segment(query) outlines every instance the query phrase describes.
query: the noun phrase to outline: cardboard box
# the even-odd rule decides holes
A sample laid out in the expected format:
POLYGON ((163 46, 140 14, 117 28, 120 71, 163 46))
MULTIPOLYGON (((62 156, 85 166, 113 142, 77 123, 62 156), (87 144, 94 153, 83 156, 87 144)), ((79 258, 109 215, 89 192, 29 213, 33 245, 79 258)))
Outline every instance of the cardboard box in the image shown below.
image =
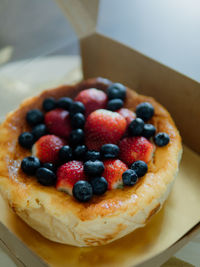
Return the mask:
POLYGON ((137 51, 133 47, 129 47, 100 33, 96 30, 99 1, 60 0, 59 3, 72 23, 80 39, 80 45, 82 57, 83 74, 85 78, 99 76, 109 78, 114 81, 121 82, 135 90, 144 94, 153 96, 170 111, 182 135, 184 144, 184 151, 179 173, 169 198, 161 211, 152 219, 148 225, 123 238, 105 246, 94 248, 77 248, 54 243, 45 239, 29 227, 10 211, 2 199, 0 201, 1 211, 0 238, 3 245, 15 259, 19 266, 119 266, 145 266, 152 267, 159 266, 163 263, 200 231, 200 211, 199 207, 200 199, 199 189, 200 185, 200 127, 198 123, 200 116, 200 87, 199 83, 148 57, 137 51))

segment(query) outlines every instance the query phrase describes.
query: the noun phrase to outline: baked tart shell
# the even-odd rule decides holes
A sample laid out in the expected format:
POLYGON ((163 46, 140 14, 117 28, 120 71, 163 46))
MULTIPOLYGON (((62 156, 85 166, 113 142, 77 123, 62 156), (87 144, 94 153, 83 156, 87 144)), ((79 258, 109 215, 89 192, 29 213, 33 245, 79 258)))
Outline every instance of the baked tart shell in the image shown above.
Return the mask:
POLYGON ((133 111, 135 111, 137 105, 142 102, 149 102, 154 106, 155 114, 150 121, 156 128, 158 132, 166 132, 170 137, 170 143, 164 147, 156 147, 153 158, 148 164, 148 172, 135 186, 107 191, 103 196, 94 196, 90 202, 86 203, 79 203, 71 196, 63 192, 57 191, 55 187, 46 187, 39 184, 34 177, 30 177, 23 173, 20 167, 22 159, 32 153, 18 145, 18 137, 22 132, 30 130, 25 118, 27 111, 34 108, 42 109, 42 103, 45 98, 50 97, 59 98, 65 96, 74 98, 81 90, 88 88, 97 88, 105 91, 111 82, 105 79, 99 78, 87 80, 73 86, 63 86, 53 89, 44 91, 39 95, 28 99, 23 102, 18 109, 10 113, 0 127, 0 191, 2 195, 14 212, 24 220, 29 225, 45 237, 53 241, 57 242, 81 247, 86 246, 97 246, 109 243, 124 236, 138 228, 145 226, 152 216, 160 210, 168 196, 177 173, 182 151, 181 138, 177 129, 168 111, 152 98, 138 94, 127 87, 127 95, 125 103, 125 107, 133 111))

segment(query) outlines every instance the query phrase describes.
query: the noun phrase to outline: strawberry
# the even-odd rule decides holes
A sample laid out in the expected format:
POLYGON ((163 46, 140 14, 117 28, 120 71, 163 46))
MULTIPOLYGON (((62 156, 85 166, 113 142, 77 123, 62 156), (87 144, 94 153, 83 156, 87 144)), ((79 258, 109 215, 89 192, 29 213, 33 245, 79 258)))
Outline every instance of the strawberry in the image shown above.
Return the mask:
POLYGON ((57 190, 65 192, 71 195, 72 195, 72 190, 75 183, 81 180, 86 180, 86 176, 85 178, 83 163, 80 161, 73 160, 73 161, 68 162, 58 168, 57 173, 57 182, 56 186, 57 190))
POLYGON ((148 162, 151 160, 153 154, 154 148, 153 144, 148 141, 145 137, 140 137, 128 137, 121 140, 119 144, 120 151, 120 155, 119 158, 127 164, 129 165, 138 160, 141 160, 147 163, 148 162))
POLYGON ((46 113, 45 116, 45 123, 50 133, 64 138, 68 138, 72 129, 71 127, 70 120, 69 112, 63 109, 57 108, 46 113))
POLYGON ((136 118, 136 114, 130 110, 126 108, 122 108, 117 111, 117 112, 125 118, 127 122, 127 127, 131 122, 131 121, 135 119, 136 118))
POLYGON ((46 135, 42 137, 34 144, 33 149, 33 155, 39 158, 42 163, 46 163, 47 162, 52 163, 56 163, 58 160, 58 153, 61 147, 65 145, 66 143, 64 140, 54 135, 46 135))
POLYGON ((102 109, 106 107, 107 101, 107 96, 103 91, 93 88, 89 88, 91 89, 87 89, 80 92, 75 99, 75 101, 79 101, 83 103, 85 107, 86 110, 85 113, 86 118, 89 114, 98 109, 102 109))
POLYGON ((104 166, 105 168, 102 176, 107 180, 108 184, 108 188, 109 190, 119 188, 121 188, 123 184, 122 178, 122 174, 128 169, 127 165, 120 160, 118 159, 114 159, 112 160, 105 160, 104 162, 104 166))
POLYGON ((107 110, 102 109, 92 112, 88 117, 85 126, 85 131, 86 145, 89 149, 90 150, 96 150, 96 151, 100 150, 101 146, 108 143, 115 144, 116 144, 123 135, 126 129, 127 125, 126 121, 121 115, 116 112, 114 112, 107 110))

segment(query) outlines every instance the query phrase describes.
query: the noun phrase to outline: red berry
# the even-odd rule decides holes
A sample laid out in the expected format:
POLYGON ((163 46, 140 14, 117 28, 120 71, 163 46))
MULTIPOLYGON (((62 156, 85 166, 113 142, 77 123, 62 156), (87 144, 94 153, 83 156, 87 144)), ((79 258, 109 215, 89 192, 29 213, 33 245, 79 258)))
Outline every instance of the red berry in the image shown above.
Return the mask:
POLYGON ((109 111, 107 110, 101 109, 91 113, 88 117, 85 125, 85 129, 86 145, 89 149, 90 150, 96 150, 96 151, 100 150, 101 146, 104 144, 110 143, 115 144, 118 142, 125 132, 127 124, 125 119, 119 114, 116 112, 109 111))
POLYGON ((87 89, 80 92, 75 99, 75 101, 79 101, 83 103, 85 107, 86 110, 85 113, 86 118, 89 114, 98 109, 102 109, 106 107, 107 101, 107 96, 103 91, 93 88, 89 88, 91 89, 87 89))
POLYGON ((141 160, 147 163, 148 162, 151 160, 153 154, 154 148, 153 144, 148 141, 145 137, 129 137, 122 139, 119 144, 120 152, 120 159, 129 165, 138 160, 141 160))
POLYGON ((107 180, 108 184, 108 188, 109 190, 118 188, 122 187, 123 183, 122 178, 122 174, 128 169, 127 165, 120 160, 119 159, 115 159, 113 160, 105 160, 104 162, 104 166, 105 168, 102 176, 107 180))
POLYGON ((58 153, 61 147, 65 145, 66 143, 64 140, 54 135, 46 135, 42 137, 34 144, 33 149, 33 154, 40 159, 41 162, 44 163, 48 162, 52 163, 56 163, 58 160, 58 153))
POLYGON ((136 118, 136 114, 132 111, 126 108, 122 108, 117 111, 117 112, 125 118, 127 122, 127 127, 131 122, 131 121, 135 119, 136 118))
POLYGON ((63 109, 58 109, 60 108, 47 112, 45 115, 45 123, 50 133, 64 138, 68 138, 72 129, 71 127, 70 120, 69 112, 63 109))
POLYGON ((83 164, 81 161, 77 161, 73 160, 73 161, 68 162, 58 168, 57 173, 57 182, 56 186, 57 190, 66 192, 67 193, 71 195, 72 195, 72 190, 75 183, 81 180, 86 180, 86 178, 84 172, 83 164))

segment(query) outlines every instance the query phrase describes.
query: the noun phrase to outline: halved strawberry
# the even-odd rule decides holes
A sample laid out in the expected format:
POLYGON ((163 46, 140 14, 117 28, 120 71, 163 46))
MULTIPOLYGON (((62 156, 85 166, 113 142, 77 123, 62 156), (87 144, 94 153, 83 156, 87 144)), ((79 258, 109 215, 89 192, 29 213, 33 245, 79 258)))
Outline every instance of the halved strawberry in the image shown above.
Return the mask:
POLYGON ((65 192, 71 195, 72 195, 72 191, 74 184, 80 180, 86 180, 86 178, 84 172, 83 164, 81 161, 77 161, 73 160, 73 161, 68 162, 59 167, 57 171, 57 182, 56 186, 57 190, 65 192))
POLYGON ((90 150, 96 150, 96 151, 100 150, 101 146, 108 143, 116 144, 123 135, 125 132, 127 125, 126 121, 121 115, 116 112, 109 111, 109 110, 100 109, 91 113, 88 117, 85 126, 85 133, 86 145, 89 149, 90 150))
POLYGON ((125 118, 127 122, 127 127, 131 122, 131 121, 135 119, 136 118, 136 114, 132 111, 126 108, 122 108, 117 111, 117 112, 125 118))
POLYGON ((122 178, 122 174, 128 169, 127 165, 120 160, 118 159, 115 159, 111 160, 105 160, 104 162, 104 166, 105 168, 103 173, 102 176, 107 180, 108 184, 108 188, 109 190, 119 188, 121 188, 123 184, 122 178))
POLYGON ((34 145, 32 149, 33 155, 39 158, 42 163, 46 163, 47 162, 52 163, 56 163, 58 160, 58 153, 61 147, 65 145, 66 143, 64 140, 54 135, 46 135, 42 137, 34 144, 34 145))
POLYGON ((107 101, 107 95, 102 91, 94 88, 90 88, 82 91, 76 96, 75 101, 79 101, 83 103, 86 109, 85 114, 86 117, 92 112, 98 109, 102 109, 106 107, 107 101))
POLYGON ((151 160, 153 154, 154 148, 153 144, 148 141, 145 137, 140 137, 128 137, 121 140, 119 144, 120 151, 120 155, 119 156, 122 161, 129 165, 138 160, 141 160, 147 163, 148 162, 151 160))
POLYGON ((71 132, 72 128, 71 128, 69 112, 63 109, 58 108, 56 109, 55 109, 46 113, 45 116, 45 123, 48 129, 49 133, 54 134, 61 137, 66 138, 68 138, 71 132))

